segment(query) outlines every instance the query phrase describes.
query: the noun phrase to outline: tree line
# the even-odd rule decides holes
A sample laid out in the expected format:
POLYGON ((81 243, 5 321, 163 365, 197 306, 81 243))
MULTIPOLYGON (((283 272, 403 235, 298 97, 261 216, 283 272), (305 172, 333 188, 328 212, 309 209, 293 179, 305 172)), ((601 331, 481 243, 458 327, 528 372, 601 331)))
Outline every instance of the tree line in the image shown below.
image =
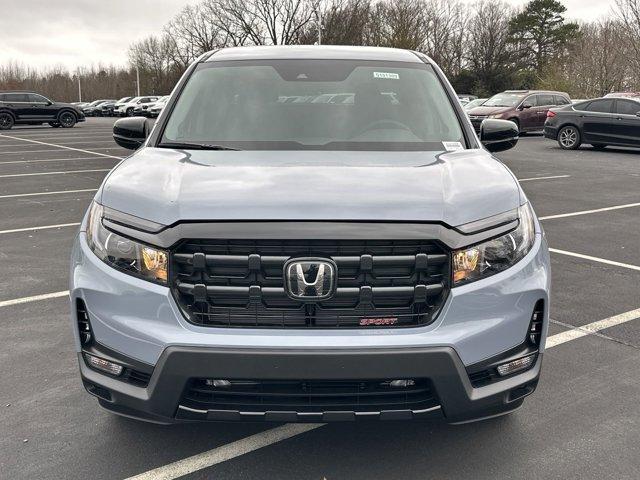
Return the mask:
POLYGON ((129 63, 128 67, 96 66, 71 72, 59 67, 41 71, 14 63, 0 67, 0 89, 23 89, 36 90, 57 99, 70 101, 78 99, 78 82, 86 99, 115 98, 136 94, 136 68, 139 74, 141 91, 146 94, 168 94, 188 65, 204 52, 230 46, 304 44, 361 45, 395 47, 421 51, 433 58, 445 72, 458 92, 486 96, 507 89, 547 88, 565 91, 575 98, 589 98, 603 95, 611 91, 640 90, 640 0, 616 0, 615 9, 600 20, 579 24, 565 20, 566 7, 558 0, 532 0, 519 10, 500 0, 479 0, 472 4, 452 0, 203 0, 185 7, 167 23, 162 32, 134 43, 129 48, 129 63))

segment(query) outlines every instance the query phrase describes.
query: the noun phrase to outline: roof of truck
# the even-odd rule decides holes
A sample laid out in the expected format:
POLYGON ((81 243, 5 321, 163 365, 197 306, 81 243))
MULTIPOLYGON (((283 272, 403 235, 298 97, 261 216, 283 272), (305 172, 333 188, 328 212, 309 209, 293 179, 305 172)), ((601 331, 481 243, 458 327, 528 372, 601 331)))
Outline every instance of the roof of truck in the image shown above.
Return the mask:
POLYGON ((408 50, 379 47, 332 46, 260 46, 227 48, 212 52, 204 61, 249 60, 282 59, 315 59, 338 60, 361 60, 392 61, 418 63, 424 63, 415 53, 408 50))

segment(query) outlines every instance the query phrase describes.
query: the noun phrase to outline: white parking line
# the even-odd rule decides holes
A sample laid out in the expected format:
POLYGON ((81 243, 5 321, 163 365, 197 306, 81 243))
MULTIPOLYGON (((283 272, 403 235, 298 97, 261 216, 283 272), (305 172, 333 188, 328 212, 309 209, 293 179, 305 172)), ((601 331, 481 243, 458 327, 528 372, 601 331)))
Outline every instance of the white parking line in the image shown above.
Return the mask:
MULTIPOLYGON (((99 140, 77 141, 73 142, 65 141, 66 145, 86 144, 105 143, 110 143, 116 145, 113 139, 109 140, 99 140)), ((10 147, 20 147, 24 145, 22 144, 6 144, 0 143, 0 148, 5 147, 9 148, 10 147)), ((60 146, 64 146, 62 145, 57 145, 60 146)))
POLYGON ((111 158, 95 157, 78 157, 76 158, 65 158, 47 159, 25 160, 0 161, 0 166, 4 165, 13 164, 20 164, 39 163, 56 162, 79 161, 85 160, 115 161, 111 158))
POLYGON ((621 267, 633 270, 640 271, 640 266, 613 261, 601 258, 558 249, 553 248, 549 248, 549 251, 555 253, 565 255, 596 262, 614 266, 621 267))
POLYGON ((27 197, 36 196, 51 195, 71 193, 75 193, 94 192, 98 190, 94 188, 95 189, 86 189, 70 190, 56 191, 44 192, 24 193, 20 194, 0 195, 0 199, 12 198, 27 197))
POLYGON ((570 330, 565 331, 547 338, 546 345, 546 349, 551 348, 566 342, 592 334, 602 330, 640 318, 640 308, 611 317, 582 326, 576 327, 570 330))
POLYGON ((539 217, 539 220, 546 220, 560 218, 564 218, 568 217, 584 215, 601 212, 622 209, 630 208, 635 207, 639 207, 640 203, 630 203, 632 204, 627 204, 589 210, 580 211, 569 213, 561 214, 539 217))
MULTIPOLYGON (((74 147, 70 147, 49 143, 23 138, 1 134, 0 138, 10 138, 43 145, 56 147, 59 148, 82 152, 94 155, 102 156, 121 159, 123 157, 119 157, 87 150, 79 149, 74 147)), ((34 152, 14 152, 16 153, 36 153, 34 152)), ((5 154, 13 152, 1 152, 5 154)), ((109 149, 107 148, 97 148, 100 149, 109 149)))
POLYGON ((570 175, 558 175, 556 176, 536 177, 518 179, 519 182, 523 182, 539 180, 557 179, 560 178, 568 178, 572 176, 570 175))
POLYGON ((131 477, 126 480, 168 480, 177 478, 232 459, 259 449, 318 428, 325 424, 285 424, 259 433, 205 452, 201 453, 153 470, 131 477))
MULTIPOLYGON (((10 155, 38 153, 46 153, 59 152, 59 150, 46 149, 48 150, 25 150, 5 152, 0 152, 1 155, 10 155)), ((66 147, 59 145, 55 145, 56 147, 61 148, 78 151, 95 155, 116 158, 120 159, 125 157, 119 157, 106 154, 99 153, 94 151, 89 151, 75 148, 71 147, 66 147)), ((98 147, 93 150, 111 150, 120 149, 123 147, 98 147)))
POLYGON ((76 223, 58 224, 54 225, 50 225, 35 227, 31 227, 14 229, 4 230, 0 230, 0 234, 6 234, 23 232, 43 230, 68 227, 78 226, 81 224, 78 222, 76 223))
MULTIPOLYGON (((326 424, 286 424, 213 449, 128 478, 127 480, 172 480, 191 473, 201 470, 279 442, 321 427, 326 424), (305 426, 310 428, 299 428, 305 426)), ((640 309, 637 309, 567 331, 546 338, 546 350, 572 340, 583 337, 604 329, 640 318, 640 309)))
POLYGON ((46 294, 38 295, 16 299, 3 301, 0 301, 0 307, 4 307, 37 301, 68 296, 70 291, 66 290, 68 291, 63 291, 46 294))
POLYGON ((88 169, 86 170, 75 170, 65 171, 43 172, 32 173, 16 174, 12 174, 0 175, 0 178, 25 177, 28 176, 56 175, 73 174, 77 173, 98 172, 107 172, 112 169, 88 169))

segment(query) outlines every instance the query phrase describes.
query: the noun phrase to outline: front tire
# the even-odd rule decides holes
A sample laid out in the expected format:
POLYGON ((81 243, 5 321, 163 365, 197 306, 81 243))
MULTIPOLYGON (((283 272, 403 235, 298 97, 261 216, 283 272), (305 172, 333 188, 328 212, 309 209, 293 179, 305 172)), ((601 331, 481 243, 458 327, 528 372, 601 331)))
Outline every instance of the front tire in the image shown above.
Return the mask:
POLYGON ((64 112, 59 115, 57 124, 58 122, 62 127, 63 128, 72 128, 77 122, 76 116, 72 113, 70 112, 64 112))
POLYGON ((14 126, 15 122, 15 121, 12 115, 6 112, 0 112, 0 130, 9 130, 14 126))
POLYGON ((558 143, 561 148, 567 150, 574 150, 580 147, 581 141, 581 137, 580 132, 577 127, 571 126, 564 126, 558 133, 558 143))

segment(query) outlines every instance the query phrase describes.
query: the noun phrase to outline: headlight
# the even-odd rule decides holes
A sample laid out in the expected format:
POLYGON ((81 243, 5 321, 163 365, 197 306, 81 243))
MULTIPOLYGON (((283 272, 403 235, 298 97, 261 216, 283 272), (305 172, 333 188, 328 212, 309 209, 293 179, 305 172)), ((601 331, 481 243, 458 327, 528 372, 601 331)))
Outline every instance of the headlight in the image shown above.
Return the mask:
POLYGON ((91 207, 89 214, 87 228, 87 242, 89 247, 99 258, 112 267, 129 274, 166 285, 167 279, 167 252, 135 241, 124 237, 105 228, 102 222, 103 212, 103 207, 94 202, 91 207))
POLYGON ((504 235, 474 246, 459 250, 453 251, 453 276, 454 286, 474 281, 502 271, 512 266, 524 257, 529 251, 534 243, 535 229, 533 214, 528 203, 519 208, 519 224, 515 229, 504 235))
POLYGON ((504 115, 501 113, 496 114, 488 115, 487 119, 488 118, 494 118, 492 119, 499 118, 500 118, 504 115))

